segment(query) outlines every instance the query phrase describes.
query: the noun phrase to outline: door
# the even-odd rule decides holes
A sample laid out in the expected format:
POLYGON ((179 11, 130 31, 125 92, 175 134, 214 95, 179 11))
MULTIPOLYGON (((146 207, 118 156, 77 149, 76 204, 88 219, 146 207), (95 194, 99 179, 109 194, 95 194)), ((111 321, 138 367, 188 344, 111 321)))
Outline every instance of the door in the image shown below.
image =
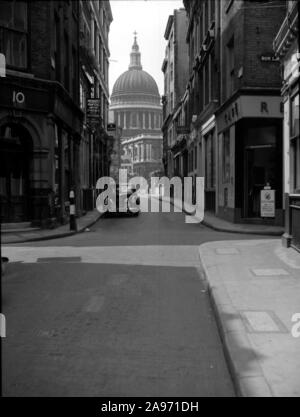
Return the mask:
POLYGON ((244 216, 249 218, 260 217, 260 192, 268 182, 272 189, 276 189, 276 147, 272 145, 260 145, 258 146, 250 146, 245 149, 245 180, 244 207, 245 209, 244 216))
POLYGON ((29 167, 31 151, 31 145, 26 131, 21 127, 13 125, 1 128, 0 143, 0 186, 1 208, 1 222, 19 222, 29 220, 29 167))

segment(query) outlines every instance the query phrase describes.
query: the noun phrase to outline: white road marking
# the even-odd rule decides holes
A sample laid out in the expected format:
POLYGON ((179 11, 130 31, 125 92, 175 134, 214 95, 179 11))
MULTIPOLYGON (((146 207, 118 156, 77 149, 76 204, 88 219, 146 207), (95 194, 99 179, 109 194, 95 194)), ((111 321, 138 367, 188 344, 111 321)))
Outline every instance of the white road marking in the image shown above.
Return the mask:
POLYGON ((54 258, 81 257, 81 263, 100 264, 115 264, 138 265, 161 266, 175 266, 180 267, 199 266, 200 263, 198 251, 198 245, 192 246, 176 246, 168 245, 164 246, 151 245, 147 246, 121 246, 89 247, 24 247, 3 246, 2 251, 3 255, 8 257, 10 262, 36 263, 39 258, 54 258))

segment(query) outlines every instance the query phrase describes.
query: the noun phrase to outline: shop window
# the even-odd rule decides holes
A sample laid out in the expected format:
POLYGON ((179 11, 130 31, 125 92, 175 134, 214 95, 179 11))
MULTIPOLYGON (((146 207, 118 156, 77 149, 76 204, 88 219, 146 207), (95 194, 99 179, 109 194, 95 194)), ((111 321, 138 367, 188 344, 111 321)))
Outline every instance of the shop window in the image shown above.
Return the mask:
POLYGON ((28 35, 27 12, 27 3, 24 1, 0 1, 0 53, 4 54, 6 58, 6 62, 8 66, 25 69, 27 68, 27 51, 28 35))
POLYGON ((230 132, 228 129, 223 135, 223 153, 222 151, 223 157, 223 165, 222 163, 223 169, 223 183, 229 183, 230 179, 230 132))

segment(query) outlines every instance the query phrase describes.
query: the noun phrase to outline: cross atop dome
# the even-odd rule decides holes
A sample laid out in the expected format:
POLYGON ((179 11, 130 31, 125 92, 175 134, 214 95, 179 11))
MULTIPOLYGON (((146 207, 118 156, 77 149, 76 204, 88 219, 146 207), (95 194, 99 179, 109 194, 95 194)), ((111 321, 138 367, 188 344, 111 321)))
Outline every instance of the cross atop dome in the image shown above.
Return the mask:
POLYGON ((142 69, 141 60, 141 55, 139 51, 139 47, 137 41, 137 34, 136 30, 133 32, 134 36, 134 42, 130 56, 130 62, 129 69, 142 69))

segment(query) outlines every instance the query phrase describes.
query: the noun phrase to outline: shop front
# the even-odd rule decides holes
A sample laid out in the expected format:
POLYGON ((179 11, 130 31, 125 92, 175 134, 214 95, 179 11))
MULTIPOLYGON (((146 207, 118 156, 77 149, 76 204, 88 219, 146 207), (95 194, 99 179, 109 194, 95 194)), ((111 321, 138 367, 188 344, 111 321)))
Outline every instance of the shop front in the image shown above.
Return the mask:
POLYGON ((283 177, 282 168, 283 164, 282 157, 282 108, 279 96, 254 96, 242 95, 237 97, 217 115, 218 143, 218 182, 217 215, 232 222, 241 223, 249 223, 279 225, 283 225, 283 192, 282 185, 283 177), (270 201, 264 202, 264 193, 268 189, 270 201))
POLYGON ((70 102, 65 92, 57 84, 24 78, 21 83, 11 75, 0 82, 1 93, 0 98, 0 173, 1 223, 12 223, 29 222, 35 226, 49 227, 54 224, 67 221, 69 194, 71 187, 79 196, 79 155, 81 120, 81 112, 75 105, 70 102))

